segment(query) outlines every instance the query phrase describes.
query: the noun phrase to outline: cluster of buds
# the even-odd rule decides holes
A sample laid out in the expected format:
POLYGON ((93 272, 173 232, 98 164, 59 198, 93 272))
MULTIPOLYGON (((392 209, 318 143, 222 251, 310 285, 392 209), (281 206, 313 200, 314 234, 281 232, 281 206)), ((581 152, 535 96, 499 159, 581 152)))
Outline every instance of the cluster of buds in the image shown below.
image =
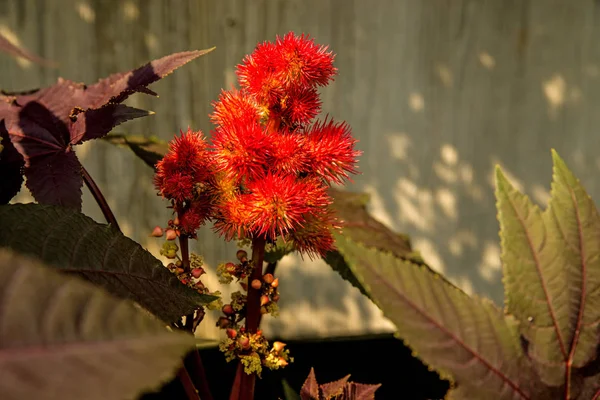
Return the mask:
MULTIPOLYGON (((197 291, 202 294, 208 294, 220 296, 220 292, 218 291, 211 293, 201 280, 201 276, 205 274, 203 257, 193 252, 189 254, 189 268, 184 268, 183 262, 179 254, 179 247, 174 240, 182 233, 177 229, 179 224, 177 216, 174 220, 168 220, 168 226, 165 230, 157 225, 153 230, 150 236, 155 237, 160 237, 165 236, 166 239, 160 251, 160 254, 173 261, 167 264, 166 268, 178 278, 181 283, 197 291)), ((220 297, 219 299, 206 305, 208 309, 218 309, 221 305, 220 297)))
MULTIPOLYGON (((230 303, 223 305, 221 310, 223 314, 217 321, 216 326, 226 331, 226 338, 220 348, 226 355, 228 361, 239 358, 243 364, 247 373, 255 372, 260 373, 263 366, 273 369, 284 367, 290 361, 287 351, 283 351, 282 342, 274 342, 274 349, 269 349, 268 342, 262 335, 260 330, 255 334, 247 333, 241 322, 245 319, 247 308, 247 295, 240 291, 232 292, 230 303)), ((239 263, 235 264, 230 262, 219 265, 217 272, 220 282, 225 283, 230 283, 235 279, 246 293, 249 285, 256 290, 260 290, 260 313, 277 316, 278 312, 277 303, 280 297, 278 290, 279 280, 270 273, 263 274, 262 279, 254 279, 249 282, 249 276, 252 271, 253 265, 252 260, 248 260, 248 256, 246 250, 238 250, 236 254, 239 263)))
MULTIPOLYGON (((248 278, 253 268, 252 260, 248 260, 246 250, 238 250, 236 255, 239 263, 235 264, 230 262, 220 264, 217 268, 217 275, 221 283, 231 283, 235 278, 244 291, 248 291, 249 283, 253 289, 261 291, 260 302, 260 310, 261 314, 270 314, 277 317, 278 310, 277 303, 280 297, 278 290, 279 280, 270 273, 263 274, 261 281, 257 278, 248 283, 248 278)), ((235 327, 244 319, 246 308, 246 300, 247 296, 238 291, 232 294, 232 300, 230 304, 225 304, 222 308, 223 315, 217 322, 217 326, 223 329, 235 327)))
MULTIPOLYGON (((231 283, 235 278, 244 287, 245 283, 244 282, 251 273, 253 268, 253 263, 248 258, 247 252, 244 250, 237 250, 236 257, 239 262, 237 264, 231 262, 219 264, 217 268, 217 275, 220 283, 227 284, 231 283)), ((247 290, 247 285, 244 289, 247 290)))
POLYGON ((293 358, 289 356, 289 350, 285 349, 285 343, 277 341, 270 347, 268 342, 264 337, 260 329, 255 334, 247 333, 243 327, 238 330, 227 328, 227 336, 225 340, 220 343, 219 347, 228 362, 238 358, 244 367, 244 371, 248 374, 255 373, 260 377, 263 366, 268 368, 274 370, 287 366, 290 362, 293 362, 293 358))

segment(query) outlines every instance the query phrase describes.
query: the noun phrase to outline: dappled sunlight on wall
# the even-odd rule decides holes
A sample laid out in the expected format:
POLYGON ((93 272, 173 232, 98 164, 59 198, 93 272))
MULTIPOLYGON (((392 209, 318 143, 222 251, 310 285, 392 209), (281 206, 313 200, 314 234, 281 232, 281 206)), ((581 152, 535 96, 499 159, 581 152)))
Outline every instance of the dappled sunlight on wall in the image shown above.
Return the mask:
POLYGON ((271 334, 284 337, 296 336, 305 337, 310 336, 359 334, 383 332, 393 332, 393 324, 382 317, 381 311, 371 302, 365 302, 363 296, 359 290, 348 284, 322 260, 308 261, 301 262, 299 256, 288 256, 282 260, 276 271, 280 278, 280 287, 281 299, 279 305, 282 312, 278 318, 266 318, 263 326, 271 334))

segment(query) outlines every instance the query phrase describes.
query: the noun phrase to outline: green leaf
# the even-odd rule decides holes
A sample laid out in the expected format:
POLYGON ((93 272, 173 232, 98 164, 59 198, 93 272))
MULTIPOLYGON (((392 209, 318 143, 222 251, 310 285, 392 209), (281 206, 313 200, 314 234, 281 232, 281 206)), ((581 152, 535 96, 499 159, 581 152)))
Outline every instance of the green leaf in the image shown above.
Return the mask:
POLYGON ((284 395, 284 400, 301 400, 299 394, 294 391, 294 390, 285 379, 281 381, 283 382, 282 383, 284 395))
POLYGON ((439 371, 443 378, 452 379, 468 399, 523 399, 544 398, 545 392, 533 370, 522 352, 514 319, 507 317, 489 301, 472 298, 425 267, 398 258, 394 255, 359 244, 346 237, 338 236, 337 241, 338 248, 359 280, 383 312, 397 326, 397 335, 407 343, 423 361, 439 371))
POLYGON ((533 360, 543 379, 547 384, 558 386, 564 382, 564 361, 567 357, 567 342, 570 336, 570 308, 562 305, 568 304, 567 276, 560 259, 560 252, 555 236, 548 230, 542 214, 538 207, 532 204, 528 197, 518 192, 503 175, 500 168, 496 168, 496 194, 502 253, 501 257, 504 273, 505 299, 507 310, 521 322, 521 332, 529 344, 528 353, 533 360))
POLYGON ((215 300, 215 296, 203 295, 184 285, 155 258, 138 244, 107 225, 97 223, 90 218, 74 210, 55 206, 35 204, 0 205, 0 246, 9 247, 19 252, 36 256, 52 267, 68 273, 75 274, 104 288, 116 296, 133 300, 166 322, 178 321, 181 316, 191 313, 200 306, 215 300))
POLYGON ((293 242, 291 241, 284 242, 283 237, 278 237, 274 244, 268 246, 265 252, 264 260, 269 263, 275 263, 281 260, 285 256, 295 251, 295 247, 293 242))
POLYGON ((568 333, 565 337, 567 354, 566 365, 581 369, 596 358, 600 343, 600 218, 596 206, 579 181, 553 149, 553 181, 549 206, 546 211, 549 228, 553 234, 558 260, 549 263, 549 267, 562 266, 568 287, 568 297, 566 302, 556 305, 569 310, 571 319, 567 320, 568 333))
POLYGON ((133 398, 142 391, 157 389, 164 382, 173 376, 183 357, 194 345, 193 336, 181 333, 169 332, 161 322, 141 312, 130 302, 117 299, 95 286, 77 278, 54 272, 33 259, 0 248, 0 375, 0 392, 3 400, 42 399, 47 400, 97 400, 133 398))
POLYGON ((146 137, 142 135, 109 134, 102 139, 117 146, 125 146, 131 149, 134 153, 137 156, 150 167, 154 169, 157 162, 162 159, 167 152, 169 147, 168 142, 154 137, 146 137))
POLYGON ((507 310, 521 320, 521 331, 528 344, 528 353, 545 384, 558 387, 566 384, 567 397, 574 398, 581 385, 580 370, 597 359, 600 339, 600 218, 592 200, 561 158, 553 151, 553 180, 549 206, 543 213, 525 196, 514 189, 498 169, 496 174, 499 217, 501 227, 502 257, 504 268, 507 304, 507 310))
MULTIPOLYGON (((373 248, 392 253, 398 258, 428 267, 420 256, 418 252, 413 251, 408 236, 394 232, 370 215, 366 207, 370 196, 365 193, 356 193, 330 189, 330 194, 334 200, 332 207, 335 211, 337 216, 343 221, 341 236, 373 248)), ((339 251, 331 251, 325 256, 325 261, 346 280, 359 289, 368 298, 369 294, 353 274, 352 270, 343 256, 339 251)))

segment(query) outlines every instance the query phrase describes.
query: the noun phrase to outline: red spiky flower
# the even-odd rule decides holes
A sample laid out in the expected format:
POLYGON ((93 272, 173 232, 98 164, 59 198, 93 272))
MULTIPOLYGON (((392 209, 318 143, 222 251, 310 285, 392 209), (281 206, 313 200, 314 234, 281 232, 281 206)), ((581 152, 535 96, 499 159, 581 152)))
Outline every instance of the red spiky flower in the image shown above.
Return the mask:
POLYGON ((176 137, 170 143, 168 153, 156 165, 156 171, 154 179, 155 185, 161 196, 171 201, 180 221, 180 230, 187 235, 194 237, 198 228, 210 217, 211 202, 209 197, 210 193, 204 189, 212 185, 213 175, 211 168, 212 159, 208 149, 208 144, 200 131, 196 132, 188 128, 187 132, 180 131, 180 137, 176 137))
POLYGON ((308 36, 289 33, 283 37, 277 37, 275 43, 267 42, 259 44, 237 69, 240 90, 223 91, 214 107, 211 118, 217 127, 213 134, 212 145, 215 169, 218 173, 215 186, 227 187, 227 195, 219 189, 214 211, 215 229, 228 239, 245 237, 252 238, 262 237, 273 242, 278 237, 294 241, 298 250, 309 255, 324 254, 333 247, 333 239, 329 230, 338 226, 329 209, 331 201, 327 194, 329 183, 342 183, 349 175, 356 172, 356 157, 361 153, 354 149, 356 142, 351 136, 349 125, 328 120, 310 125, 320 111, 321 103, 317 87, 328 84, 337 72, 333 64, 334 56, 327 47, 318 45, 308 36), (223 179, 230 183, 222 185, 218 182, 223 179))

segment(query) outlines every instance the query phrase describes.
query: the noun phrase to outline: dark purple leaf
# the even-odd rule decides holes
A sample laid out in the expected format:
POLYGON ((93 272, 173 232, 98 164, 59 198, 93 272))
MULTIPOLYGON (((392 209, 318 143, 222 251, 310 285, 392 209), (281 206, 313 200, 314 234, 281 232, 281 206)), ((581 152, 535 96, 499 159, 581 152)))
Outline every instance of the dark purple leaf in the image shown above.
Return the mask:
POLYGON ((82 187, 83 181, 81 173, 81 165, 74 152, 70 151, 63 154, 52 154, 36 158, 25 171, 25 175, 27 178, 26 185, 35 199, 43 199, 43 203, 47 204, 73 208, 80 210, 82 203, 82 187))
POLYGON ((351 375, 346 375, 346 376, 336 381, 325 384, 320 385, 322 397, 325 400, 329 400, 336 397, 341 395, 344 393, 344 389, 351 375))
POLYGON ((70 129, 71 137, 71 143, 75 145, 85 141, 102 137, 106 135, 116 126, 126 121, 154 114, 153 112, 143 110, 119 104, 111 103, 97 109, 90 109, 73 116, 74 121, 70 129))
POLYGON ((146 87, 170 74, 176 69, 186 64, 196 58, 206 54, 215 48, 210 49, 182 52, 169 55, 153 61, 142 66, 132 71, 123 72, 114 74, 88 87, 84 87, 80 89, 78 94, 79 102, 75 105, 84 109, 91 108, 97 108, 107 103, 119 103, 123 101, 130 95, 136 92, 140 92, 153 95, 157 94, 146 87))
MULTIPOLYGON (((61 79, 54 86, 26 93, 7 95, 0 95, 0 121, 4 120, 8 136, 25 163, 26 177, 32 182, 27 184, 37 201, 49 204, 73 206, 79 208, 81 204, 81 176, 75 177, 75 171, 79 171, 79 162, 72 151, 72 146, 90 139, 102 138, 116 125, 131 119, 149 115, 149 112, 116 104, 123 101, 132 93, 139 92, 155 95, 147 86, 157 81, 193 59, 209 52, 209 50, 176 53, 151 62, 133 71, 115 74, 90 86, 61 79), (60 157, 68 158, 61 162, 60 157), (68 190, 75 190, 71 195, 68 190)), ((2 196, 8 197, 13 192, 18 180, 14 178, 16 167, 8 168, 3 161, 2 170, 12 171, 13 178, 7 188, 2 190, 2 196)))
POLYGON ((301 389, 300 394, 301 400, 319 400, 319 386, 315 375, 314 368, 311 368, 309 375, 305 381, 301 389))
POLYGON ((0 50, 12 56, 16 57, 20 57, 41 65, 49 67, 56 67, 56 63, 42 58, 24 49, 17 46, 9 41, 7 38, 0 34, 0 50))
POLYGON ((366 384, 350 382, 346 387, 345 391, 347 399, 356 400, 374 400, 375 398, 374 394, 381 384, 366 384))

